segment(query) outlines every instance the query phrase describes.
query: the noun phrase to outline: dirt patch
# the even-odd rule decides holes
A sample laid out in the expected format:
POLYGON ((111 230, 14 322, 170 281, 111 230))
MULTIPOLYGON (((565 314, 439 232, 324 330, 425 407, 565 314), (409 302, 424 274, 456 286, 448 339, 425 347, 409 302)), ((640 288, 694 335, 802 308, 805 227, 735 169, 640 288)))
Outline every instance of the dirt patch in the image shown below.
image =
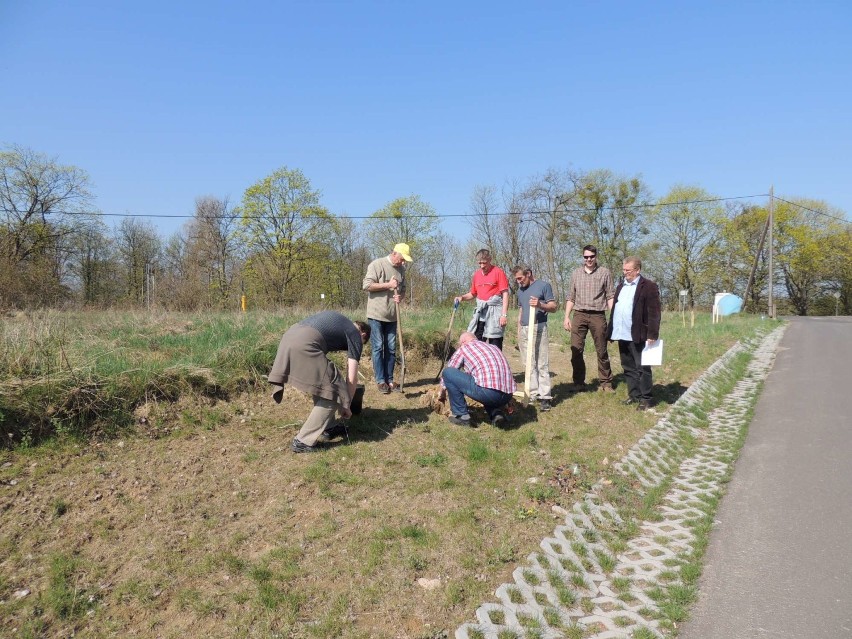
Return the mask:
MULTIPOLYGON (((472 411, 479 428, 460 430, 435 411, 437 360, 409 360, 404 393, 379 394, 366 363, 364 411, 349 422, 347 437, 318 454, 293 455, 288 447, 311 405, 310 397, 288 388, 279 406, 264 392, 243 393, 227 402, 208 397, 185 397, 175 403, 153 402, 139 407, 134 416, 139 433, 113 441, 0 453, 0 634, 15 636, 160 637, 449 637, 512 572, 517 561, 536 549, 560 518, 550 510, 550 502, 570 507, 579 479, 587 482, 605 470, 601 460, 632 444, 653 421, 621 406, 623 388, 615 395, 570 392, 570 364, 564 343, 555 339, 551 348, 555 406, 549 414, 519 407, 507 429, 491 428, 481 411, 472 411), (530 477, 558 489, 547 505, 529 496, 530 477)), ((514 371, 522 370, 516 349, 505 346, 514 371)))

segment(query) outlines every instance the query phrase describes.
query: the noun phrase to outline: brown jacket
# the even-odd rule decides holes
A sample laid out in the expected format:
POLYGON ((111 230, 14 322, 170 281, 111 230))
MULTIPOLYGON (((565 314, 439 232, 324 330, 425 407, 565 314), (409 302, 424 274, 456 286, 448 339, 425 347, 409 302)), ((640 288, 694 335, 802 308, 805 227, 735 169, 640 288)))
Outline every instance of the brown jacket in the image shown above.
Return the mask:
MULTIPOLYGON (((634 296, 632 314, 631 335, 633 342, 638 343, 659 339, 659 332, 661 317, 661 306, 659 289, 656 283, 651 280, 641 276, 634 296)), ((623 282, 616 289, 612 317, 614 313, 623 286, 623 282)), ((611 318, 607 328, 607 339, 612 342, 613 323, 611 318)))

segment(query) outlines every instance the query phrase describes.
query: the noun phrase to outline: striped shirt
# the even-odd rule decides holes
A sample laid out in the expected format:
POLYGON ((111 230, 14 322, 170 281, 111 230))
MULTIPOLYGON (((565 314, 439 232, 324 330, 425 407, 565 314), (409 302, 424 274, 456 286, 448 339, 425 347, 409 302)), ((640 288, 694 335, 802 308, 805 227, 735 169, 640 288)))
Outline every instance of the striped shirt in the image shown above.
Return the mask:
POLYGON ((608 307, 607 302, 614 298, 615 291, 611 274, 607 268, 598 266, 590 273, 586 272, 585 267, 580 266, 572 272, 566 300, 574 303, 574 309, 581 311, 605 311, 608 307))
POLYGON ((453 355, 447 363, 447 367, 462 368, 472 376, 477 386, 500 391, 509 394, 515 393, 516 387, 508 362, 500 349, 494 345, 479 341, 473 340, 461 346, 453 355))

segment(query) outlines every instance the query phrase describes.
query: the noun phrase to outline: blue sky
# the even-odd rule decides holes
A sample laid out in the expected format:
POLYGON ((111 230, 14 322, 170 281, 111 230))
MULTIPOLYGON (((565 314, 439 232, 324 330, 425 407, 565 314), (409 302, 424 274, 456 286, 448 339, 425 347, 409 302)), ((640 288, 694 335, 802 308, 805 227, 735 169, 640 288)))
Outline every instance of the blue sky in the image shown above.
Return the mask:
MULTIPOLYGON (((283 2, 161 2, 0 0, 0 145, 20 144, 88 170, 100 210, 107 213, 190 215, 198 195, 228 196, 237 204, 246 188, 282 166, 302 169, 332 213, 366 217, 394 198, 417 193, 443 216, 467 213, 474 186, 528 178, 552 168, 607 169, 626 175, 641 174, 657 197, 676 184, 698 185, 721 197, 766 193, 772 183, 778 195, 818 198, 848 213, 852 208, 850 188, 852 53, 852 3, 846 2, 283 2)), ((186 221, 151 219, 165 235, 186 221)), ((464 236, 463 221, 447 220, 445 229, 464 236)))

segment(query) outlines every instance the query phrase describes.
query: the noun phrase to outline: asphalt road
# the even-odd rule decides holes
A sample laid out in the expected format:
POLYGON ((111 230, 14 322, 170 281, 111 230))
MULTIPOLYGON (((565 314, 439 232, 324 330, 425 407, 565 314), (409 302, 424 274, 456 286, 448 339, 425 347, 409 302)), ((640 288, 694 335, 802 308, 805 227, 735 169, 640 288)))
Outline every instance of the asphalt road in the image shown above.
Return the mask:
POLYGON ((791 318, 776 359, 757 404, 754 418, 727 492, 720 505, 699 588, 699 596, 688 621, 680 627, 680 639, 810 639, 852 637, 852 376, 852 317, 791 318))

